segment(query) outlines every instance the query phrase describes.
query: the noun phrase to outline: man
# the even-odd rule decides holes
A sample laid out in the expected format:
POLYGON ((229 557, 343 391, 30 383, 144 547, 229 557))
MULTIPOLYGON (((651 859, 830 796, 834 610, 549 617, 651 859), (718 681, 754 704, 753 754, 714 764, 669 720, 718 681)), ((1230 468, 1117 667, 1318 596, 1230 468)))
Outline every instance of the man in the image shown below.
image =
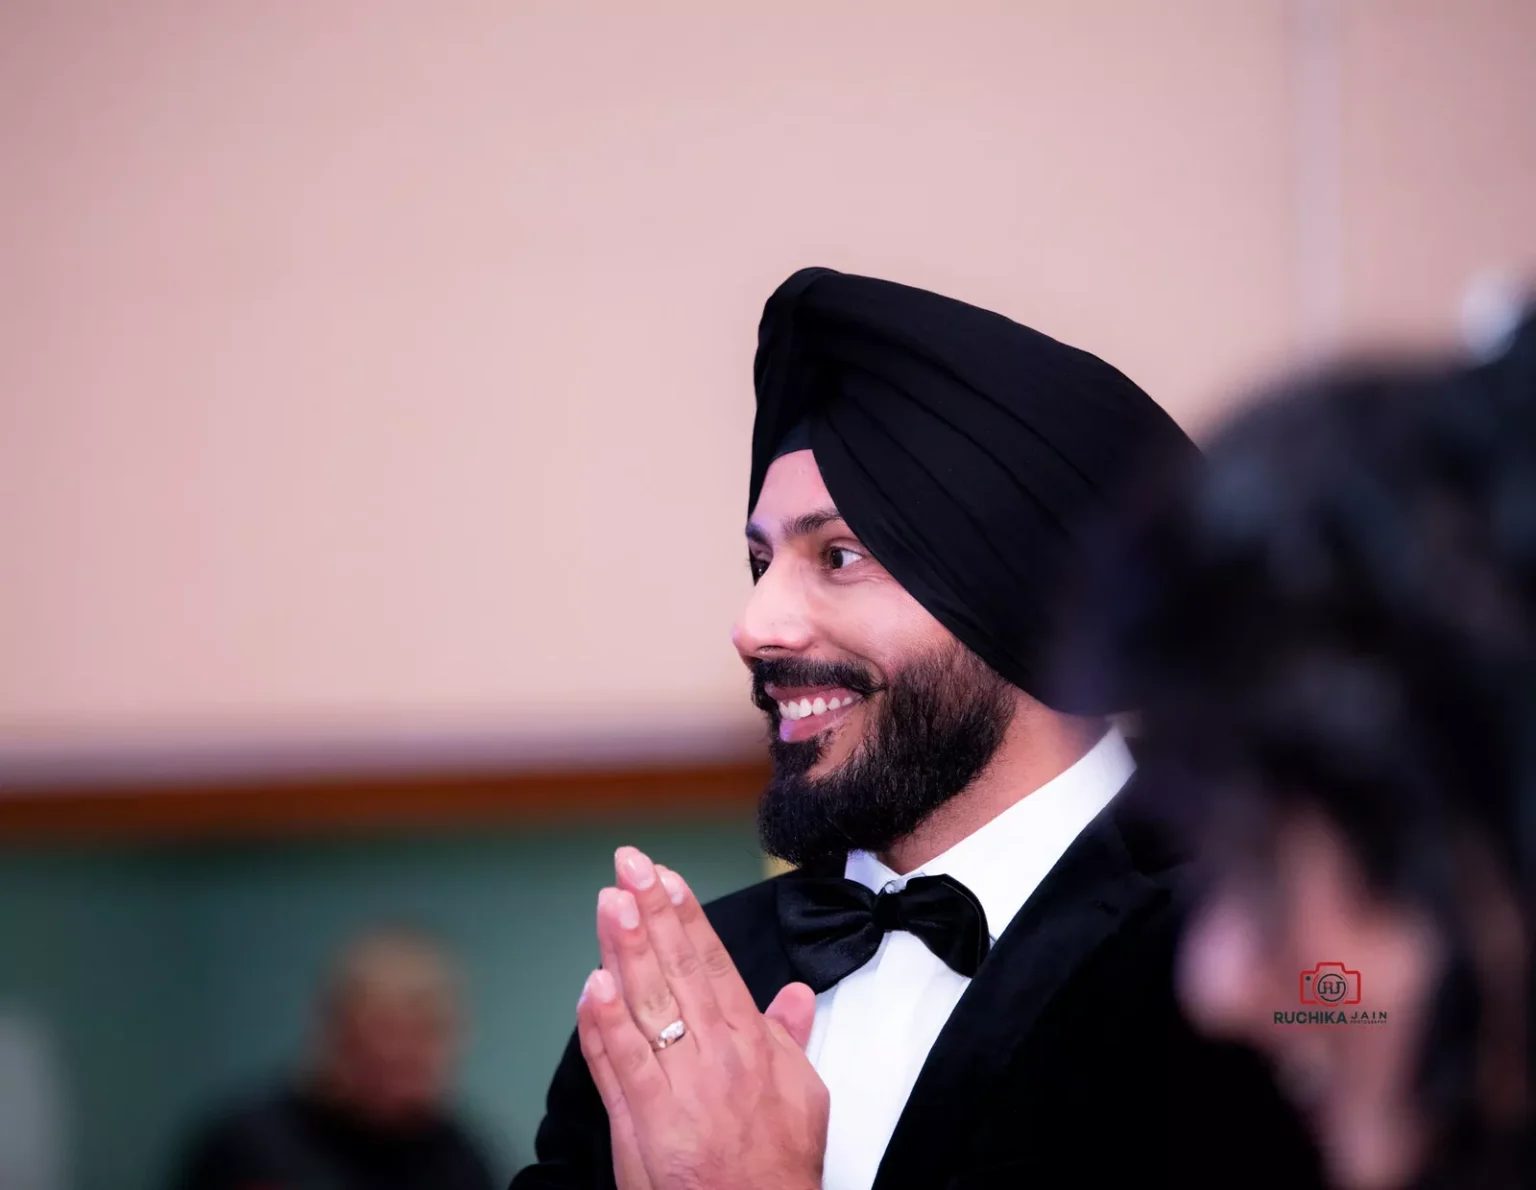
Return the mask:
POLYGON ((275 1092, 212 1123, 197 1140, 178 1184, 185 1190, 488 1190, 493 1183, 481 1154, 450 1116, 447 1101, 457 1019, 457 989, 448 961, 431 941, 410 931, 378 930, 358 939, 343 955, 329 983, 323 1002, 321 1049, 315 1069, 304 1083, 275 1092))
POLYGON ((1049 663, 1058 592, 1071 576, 1082 524, 1128 474, 1148 461, 1194 449, 1164 412, 1109 364, 986 311, 896 284, 816 269, 796 273, 769 299, 761 325, 747 544, 755 588, 734 633, 771 731, 774 774, 758 816, 763 845, 799 870, 717 902, 706 921, 677 877, 629 848, 618 853, 618 888, 603 891, 598 922, 603 961, 580 1005, 579 1032, 555 1076, 533 1166, 514 1186, 821 1186, 829 1190, 941 1186, 1228 1185, 1222 1162, 1238 1152, 1289 1188, 1315 1182, 1312 1155, 1264 1076, 1242 1056, 1196 1042, 1173 1007, 1171 969, 1182 862, 1135 796, 1132 755, 1119 732, 1054 702, 1049 663))

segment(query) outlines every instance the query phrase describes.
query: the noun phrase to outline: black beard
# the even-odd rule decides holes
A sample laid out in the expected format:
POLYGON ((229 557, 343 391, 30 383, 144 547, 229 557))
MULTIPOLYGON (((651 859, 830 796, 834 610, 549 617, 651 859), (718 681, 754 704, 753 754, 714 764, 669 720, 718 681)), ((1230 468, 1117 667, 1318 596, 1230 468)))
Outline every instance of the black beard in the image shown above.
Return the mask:
POLYGON ((772 731, 770 749, 775 772, 759 803, 758 825, 759 842, 767 853, 799 867, 840 857, 853 850, 880 852, 915 831, 932 813, 966 789, 990 763, 1002 742, 1015 710, 1012 686, 969 650, 957 644, 942 655, 912 663, 881 688, 858 666, 787 659, 762 661, 754 669, 754 700, 768 715, 772 731), (779 708, 763 691, 764 684, 787 686, 842 686, 869 698, 867 712, 872 718, 852 755, 834 771, 817 779, 807 775, 822 757, 823 738, 792 743, 778 740, 779 708))

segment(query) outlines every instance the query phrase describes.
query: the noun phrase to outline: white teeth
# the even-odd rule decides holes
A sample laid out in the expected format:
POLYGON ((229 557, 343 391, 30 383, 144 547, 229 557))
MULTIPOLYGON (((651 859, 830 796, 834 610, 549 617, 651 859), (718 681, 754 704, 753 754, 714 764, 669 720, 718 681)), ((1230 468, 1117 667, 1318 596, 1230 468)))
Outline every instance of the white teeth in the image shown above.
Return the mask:
POLYGON ((794 721, 851 706, 858 698, 851 695, 840 699, 834 698, 829 700, 819 696, 815 700, 807 699, 779 702, 778 706, 782 717, 787 720, 794 721))

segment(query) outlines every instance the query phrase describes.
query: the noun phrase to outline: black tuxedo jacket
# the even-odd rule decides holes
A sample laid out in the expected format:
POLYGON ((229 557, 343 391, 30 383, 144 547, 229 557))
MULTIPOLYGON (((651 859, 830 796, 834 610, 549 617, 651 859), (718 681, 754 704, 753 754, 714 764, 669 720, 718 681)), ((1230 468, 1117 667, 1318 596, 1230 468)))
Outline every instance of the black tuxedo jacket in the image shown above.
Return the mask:
MULTIPOLYGON (((1171 969, 1189 869, 1137 797, 1135 780, 1082 833, 1003 932, 942 1030, 916 1082, 880 1165, 874 1190, 1021 1186, 1030 1190, 1271 1187, 1301 1190, 1322 1186, 1315 1151, 1258 1060, 1243 1050, 1208 1043, 1190 1032, 1175 1004, 1171 969)), ((614 1187, 606 1115, 573 1036, 555 1075, 536 1143, 537 1162, 514 1177, 513 1190, 614 1187)), ((797 976, 777 936, 776 896, 792 873, 728 896, 708 907, 709 916, 761 1008, 797 976)))

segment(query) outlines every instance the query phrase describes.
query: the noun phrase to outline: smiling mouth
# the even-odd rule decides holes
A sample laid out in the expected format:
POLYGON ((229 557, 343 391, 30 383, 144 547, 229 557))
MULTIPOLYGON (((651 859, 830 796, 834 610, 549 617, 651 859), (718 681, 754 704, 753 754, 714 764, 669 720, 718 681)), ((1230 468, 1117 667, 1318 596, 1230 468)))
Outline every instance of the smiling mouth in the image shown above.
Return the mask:
POLYGON ((861 695, 842 688, 825 688, 783 689, 768 687, 764 692, 777 703, 779 715, 778 734, 781 741, 790 742, 807 740, 838 725, 864 699, 861 695))

